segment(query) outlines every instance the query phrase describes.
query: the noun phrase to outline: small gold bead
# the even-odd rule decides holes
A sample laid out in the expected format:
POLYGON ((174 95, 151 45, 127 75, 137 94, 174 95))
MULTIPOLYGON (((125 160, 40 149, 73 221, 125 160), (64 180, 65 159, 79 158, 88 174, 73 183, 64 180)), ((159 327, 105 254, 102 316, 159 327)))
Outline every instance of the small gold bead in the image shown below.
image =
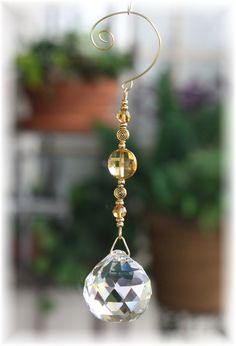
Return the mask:
POLYGON ((116 201, 116 205, 120 205, 119 204, 123 205, 124 203, 123 199, 119 199, 116 201))
POLYGON ((120 142, 118 146, 119 148, 124 149, 126 147, 126 143, 124 142, 120 142))
POLYGON ((114 196, 118 199, 124 199, 127 195, 127 190, 123 187, 117 187, 114 191, 114 196))
POLYGON ((124 222, 124 218, 122 217, 117 217, 116 220, 118 222, 124 222))
POLYGON ((128 100, 123 100, 121 106, 121 110, 124 111, 128 110, 128 100))
POLYGON ((118 118, 119 122, 124 123, 128 123, 130 121, 131 117, 129 112, 125 110, 121 110, 121 111, 117 113, 117 120, 118 118))
POLYGON ((122 218, 126 215, 127 211, 125 207, 123 205, 119 204, 115 206, 112 212, 113 212, 114 217, 118 218, 122 218))
POLYGON ((117 199, 116 203, 115 201, 116 205, 120 205, 119 204, 123 205, 124 203, 123 199, 117 199))
POLYGON ((126 141, 129 137, 130 136, 129 131, 125 128, 120 128, 117 132, 117 139, 120 141, 126 141))

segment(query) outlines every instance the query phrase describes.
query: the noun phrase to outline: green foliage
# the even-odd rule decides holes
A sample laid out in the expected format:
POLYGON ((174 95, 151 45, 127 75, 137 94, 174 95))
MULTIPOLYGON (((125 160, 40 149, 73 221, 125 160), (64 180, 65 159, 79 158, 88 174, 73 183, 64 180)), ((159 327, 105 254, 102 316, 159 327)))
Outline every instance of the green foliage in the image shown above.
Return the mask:
POLYGON ((185 160, 181 162, 176 161, 158 165, 153 172, 151 182, 153 197, 153 202, 156 209, 163 212, 179 215, 185 218, 193 218, 198 220, 204 228, 212 229, 217 228, 219 222, 220 204, 220 163, 219 152, 214 149, 208 149, 206 150, 193 152, 192 155, 187 156, 185 160))
MULTIPOLYGON (((104 175, 104 166, 101 171, 95 176, 80 184, 73 185, 69 194, 69 203, 70 209, 68 217, 64 220, 42 217, 36 219, 33 226, 33 230, 36 236, 39 252, 34 260, 32 269, 35 274, 37 279, 46 283, 55 283, 64 286, 76 287, 83 284, 85 278, 91 270, 110 250, 110 248, 117 234, 114 217, 111 212, 115 204, 114 197, 112 193, 115 187, 114 179, 108 173, 104 175)), ((135 218, 134 213, 130 212, 125 229, 125 237, 133 254, 135 252, 135 218)), ((114 130, 107 128, 98 123, 96 127, 100 138, 114 141, 114 130)), ((101 154, 101 162, 108 156, 105 150, 101 154)))
POLYGON ((27 87, 33 89, 42 87, 46 84, 55 82, 59 78, 72 78, 95 79, 102 76, 106 76, 116 78, 120 71, 132 65, 132 57, 130 53, 125 53, 113 52, 92 54, 84 49, 82 37, 73 32, 71 32, 55 39, 41 39, 31 44, 25 51, 16 57, 16 66, 23 84, 27 87))
POLYGON ((55 306, 54 302, 45 295, 41 295, 43 296, 40 296, 38 302, 37 300, 38 309, 41 313, 42 314, 47 314, 53 310, 55 306))
POLYGON ((148 188, 152 199, 152 209, 163 213, 173 214, 185 218, 192 218, 198 221, 204 231, 217 230, 220 222, 221 155, 220 140, 220 120, 222 111, 220 101, 216 99, 204 102, 201 106, 197 105, 190 111, 185 109, 179 93, 175 90, 171 81, 170 75, 166 73, 161 78, 158 85, 157 109, 158 119, 158 133, 151 160, 152 167, 149 170, 148 188))
POLYGON ((32 269, 36 279, 43 284, 55 283, 62 285, 67 285, 76 287, 84 279, 86 272, 80 262, 79 248, 80 234, 77 229, 72 230, 71 225, 64 221, 53 218, 40 217, 36 219, 33 226, 33 230, 36 235, 38 249, 38 254, 36 255, 32 264, 32 269))
POLYGON ((27 52, 27 53, 20 55, 16 58, 16 63, 17 67, 21 74, 24 81, 27 85, 29 88, 41 87, 43 83, 43 69, 38 58, 34 53, 35 52, 27 52))

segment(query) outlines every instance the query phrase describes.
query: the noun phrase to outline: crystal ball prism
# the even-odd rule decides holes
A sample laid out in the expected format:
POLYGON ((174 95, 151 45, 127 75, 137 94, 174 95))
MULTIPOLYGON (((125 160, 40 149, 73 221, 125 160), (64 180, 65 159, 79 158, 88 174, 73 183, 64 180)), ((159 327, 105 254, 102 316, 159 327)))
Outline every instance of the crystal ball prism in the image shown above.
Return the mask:
POLYGON ((95 266, 95 267, 90 274, 86 277, 83 293, 85 300, 89 307, 91 312, 98 318, 105 321, 114 322, 132 321, 137 319, 146 309, 150 300, 152 292, 150 280, 143 268, 123 251, 119 250, 115 250, 95 266))

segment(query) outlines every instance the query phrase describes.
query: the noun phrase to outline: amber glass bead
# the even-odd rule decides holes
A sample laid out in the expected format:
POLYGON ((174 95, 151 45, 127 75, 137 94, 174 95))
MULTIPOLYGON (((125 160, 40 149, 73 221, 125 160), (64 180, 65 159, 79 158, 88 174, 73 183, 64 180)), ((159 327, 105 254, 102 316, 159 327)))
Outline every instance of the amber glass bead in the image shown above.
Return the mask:
POLYGON ((127 211, 125 207, 122 205, 116 205, 113 210, 113 213, 114 217, 118 218, 122 218, 126 215, 127 211))
POLYGON ((112 175, 118 179, 122 179, 122 178, 126 179, 130 177, 136 172, 137 168, 137 161, 135 156, 130 150, 126 149, 118 149, 114 151, 113 151, 110 156, 108 160, 108 168, 111 174, 112 175))
POLYGON ((127 111, 123 111, 123 110, 117 113, 117 119, 118 119, 120 123, 128 123, 130 121, 131 117, 129 112, 127 111))

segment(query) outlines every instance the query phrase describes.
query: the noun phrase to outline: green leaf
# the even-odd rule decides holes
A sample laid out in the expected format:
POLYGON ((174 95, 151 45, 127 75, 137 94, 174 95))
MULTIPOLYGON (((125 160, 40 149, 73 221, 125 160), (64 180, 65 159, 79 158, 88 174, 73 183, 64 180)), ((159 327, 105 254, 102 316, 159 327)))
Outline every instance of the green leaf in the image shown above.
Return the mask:
POLYGON ((38 87, 42 86, 44 80, 43 69, 39 59, 35 53, 31 52, 27 52, 29 53, 19 55, 16 59, 16 65, 25 84, 32 88, 38 87))
POLYGON ((201 227, 202 231, 207 232, 214 232, 217 230, 218 230, 219 223, 220 211, 218 206, 210 206, 206 209, 201 211, 198 220, 201 227))
POLYGON ((39 255, 34 261, 33 265, 37 273, 41 275, 43 274, 47 274, 49 272, 50 266, 50 258, 45 255, 39 255))
POLYGON ((187 195, 189 196, 184 196, 182 201, 181 204, 181 211, 183 216, 187 218, 191 217, 196 217, 198 209, 198 205, 197 201, 195 197, 191 195, 187 195))
POLYGON ((40 297, 38 304, 39 306, 39 310, 42 312, 40 313, 46 314, 53 310, 55 306, 54 302, 49 298, 45 296, 41 296, 43 297, 40 297))

